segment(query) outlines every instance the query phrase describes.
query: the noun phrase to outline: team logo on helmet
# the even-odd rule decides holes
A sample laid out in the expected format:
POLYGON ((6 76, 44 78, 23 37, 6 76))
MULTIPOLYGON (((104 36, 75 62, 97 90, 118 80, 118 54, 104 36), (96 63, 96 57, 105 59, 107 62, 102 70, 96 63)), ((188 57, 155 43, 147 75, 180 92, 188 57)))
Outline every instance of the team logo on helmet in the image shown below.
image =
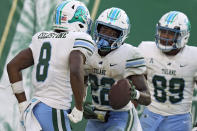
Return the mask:
POLYGON ((84 25, 86 23, 87 19, 87 14, 88 14, 84 7, 83 6, 79 6, 76 11, 72 19, 68 21, 68 23, 79 22, 83 23, 84 25))
POLYGON ((170 15, 167 16, 165 20, 167 24, 169 24, 173 23, 174 20, 175 22, 176 16, 177 16, 179 12, 178 11, 174 11, 168 14, 170 15))
POLYGON ((107 17, 110 22, 112 22, 120 18, 120 11, 122 11, 118 8, 112 8, 110 12, 108 13, 107 17))

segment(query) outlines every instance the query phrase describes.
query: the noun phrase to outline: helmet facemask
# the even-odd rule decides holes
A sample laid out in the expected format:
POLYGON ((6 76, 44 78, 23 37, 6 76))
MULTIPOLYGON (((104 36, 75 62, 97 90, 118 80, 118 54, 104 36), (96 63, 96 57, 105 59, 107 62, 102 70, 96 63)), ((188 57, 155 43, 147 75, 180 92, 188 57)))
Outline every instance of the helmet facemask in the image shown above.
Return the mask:
POLYGON ((108 25, 105 25, 103 22, 102 24, 99 22, 97 22, 95 28, 94 36, 99 50, 102 51, 110 51, 118 48, 122 43, 123 32, 122 31, 117 29, 118 28, 114 28, 108 25), (116 37, 108 35, 106 35, 100 32, 100 30, 102 26, 106 28, 110 28, 115 31, 118 35, 116 35, 116 37))
POLYGON ((155 36, 156 40, 156 44, 158 48, 162 50, 162 52, 169 52, 177 50, 179 50, 184 47, 187 43, 190 35, 191 26, 189 21, 187 17, 184 13, 177 11, 171 11, 163 15, 156 26, 156 34, 155 36))
POLYGON ((174 29, 169 28, 160 26, 158 25, 156 28, 156 34, 155 39, 156 37, 156 43, 158 47, 159 48, 164 52, 168 52, 172 50, 178 49, 180 48, 181 38, 180 28, 178 27, 174 29))
POLYGON ((93 37, 97 44, 100 51, 106 51, 110 52, 112 50, 119 48, 123 43, 127 37, 130 31, 130 21, 125 11, 119 8, 112 7, 103 11, 99 16, 95 23, 95 25, 93 37), (117 33, 116 37, 112 36, 114 35, 109 32, 107 36, 106 33, 100 33, 100 28, 103 26, 109 28, 113 32, 117 33))

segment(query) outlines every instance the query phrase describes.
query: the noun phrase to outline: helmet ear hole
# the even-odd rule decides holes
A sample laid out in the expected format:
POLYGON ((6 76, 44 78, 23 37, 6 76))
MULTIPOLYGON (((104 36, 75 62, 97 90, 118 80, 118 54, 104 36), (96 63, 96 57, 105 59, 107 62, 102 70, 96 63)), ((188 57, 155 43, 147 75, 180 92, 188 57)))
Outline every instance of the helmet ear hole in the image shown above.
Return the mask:
POLYGON ((81 28, 83 28, 85 27, 81 24, 79 24, 80 29, 81 28))

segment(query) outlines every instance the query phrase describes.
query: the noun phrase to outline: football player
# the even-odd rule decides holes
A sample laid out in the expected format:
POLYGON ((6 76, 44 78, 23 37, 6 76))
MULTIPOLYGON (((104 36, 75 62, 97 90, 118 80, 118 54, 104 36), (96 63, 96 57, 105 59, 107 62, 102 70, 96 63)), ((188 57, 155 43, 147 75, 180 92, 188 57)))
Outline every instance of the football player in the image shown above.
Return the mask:
POLYGON ((147 67, 147 72, 146 72, 148 85, 150 89, 151 94, 152 102, 144 111, 140 119, 143 131, 191 131, 192 127, 190 110, 191 110, 194 85, 197 79, 197 60, 195 56, 197 55, 197 48, 195 47, 186 45, 188 41, 190 35, 190 31, 191 27, 190 22, 185 14, 181 12, 177 11, 170 11, 162 16, 156 26, 156 38, 155 42, 150 41, 144 42, 144 41, 139 45, 139 49, 141 50, 146 61, 147 67))
POLYGON ((130 31, 130 22, 128 17, 124 10, 117 8, 113 7, 105 10, 101 13, 95 23, 94 38, 98 48, 92 56, 87 60, 86 71, 89 77, 89 82, 91 90, 92 100, 93 105, 89 104, 89 109, 85 104, 84 113, 85 118, 89 119, 86 127, 86 131, 126 131, 141 131, 140 123, 135 109, 131 101, 125 106, 121 109, 115 110, 109 105, 109 101, 108 97, 109 91, 112 85, 121 79, 126 78, 132 81, 135 87, 131 93, 136 93, 129 99, 137 101, 140 104, 149 105, 151 101, 149 92, 144 75, 146 68, 144 59, 136 47, 123 42, 127 38, 130 31))
POLYGON ((91 23, 90 15, 88 10, 84 4, 78 1, 71 0, 67 0, 58 5, 55 13, 53 31, 44 31, 37 33, 32 37, 32 41, 28 49, 23 50, 10 61, 7 66, 7 69, 12 89, 19 103, 19 109, 24 119, 24 125, 27 131, 36 131, 41 130, 45 131, 64 130, 71 131, 69 119, 73 122, 76 123, 82 120, 83 114, 83 110, 84 82, 84 76, 83 65, 88 58, 93 54, 95 48, 94 43, 90 35, 88 34, 90 29, 91 23), (26 99, 23 85, 21 71, 29 67, 33 65, 32 78, 33 84, 35 87, 35 91, 33 99, 31 101, 29 105, 26 99), (72 91, 75 99, 75 106, 69 115, 72 99, 72 91))

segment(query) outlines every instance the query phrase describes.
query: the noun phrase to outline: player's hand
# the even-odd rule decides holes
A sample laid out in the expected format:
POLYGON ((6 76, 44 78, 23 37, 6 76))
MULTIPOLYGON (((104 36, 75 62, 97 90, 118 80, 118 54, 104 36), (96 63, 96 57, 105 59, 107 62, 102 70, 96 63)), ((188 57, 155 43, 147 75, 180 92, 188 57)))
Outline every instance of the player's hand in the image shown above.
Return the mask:
POLYGON ((23 114, 28 105, 28 102, 26 101, 19 103, 19 110, 21 114, 23 114))
POLYGON ((84 110, 84 111, 83 115, 85 119, 97 119, 97 115, 94 111, 94 106, 90 103, 92 102, 85 102, 83 106, 84 110))
POLYGON ((193 131, 197 131, 197 127, 195 127, 191 130, 193 131))
POLYGON ((27 108, 29 104, 27 101, 26 101, 19 103, 18 107, 19 105, 20 117, 20 122, 22 126, 21 129, 22 127, 24 131, 25 129, 24 122, 23 115, 24 117, 24 112, 27 108))
POLYGON ((131 80, 129 80, 129 82, 131 86, 130 91, 131 91, 130 95, 131 93, 131 100, 135 100, 137 95, 137 92, 134 85, 133 84, 131 80))
POLYGON ((68 114, 68 115, 69 118, 72 122, 77 123, 82 120, 83 116, 83 111, 78 110, 75 106, 70 114, 68 114))

